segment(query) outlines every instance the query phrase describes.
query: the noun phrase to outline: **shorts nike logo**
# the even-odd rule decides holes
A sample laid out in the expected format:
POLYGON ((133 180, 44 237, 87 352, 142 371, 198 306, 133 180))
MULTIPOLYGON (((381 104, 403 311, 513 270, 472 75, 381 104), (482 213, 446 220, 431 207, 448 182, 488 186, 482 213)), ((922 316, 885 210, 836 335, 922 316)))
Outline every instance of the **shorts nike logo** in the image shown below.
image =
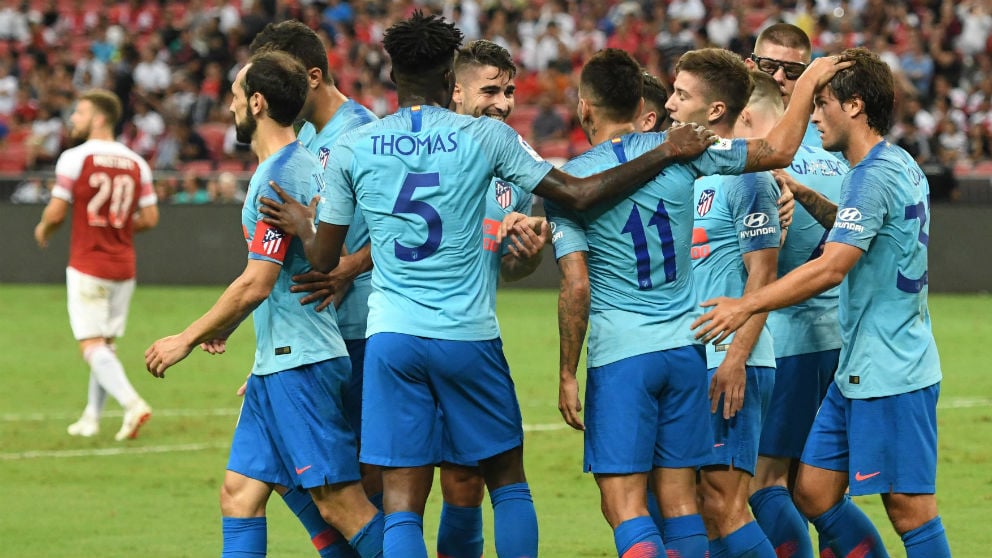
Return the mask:
POLYGON ((312 467, 312 465, 308 465, 302 468, 295 468, 295 470, 298 475, 303 473, 312 467))
POLYGON ((715 443, 713 447, 715 448, 722 447, 726 444, 724 443, 715 443))
POLYGON ((873 473, 867 474, 861 474, 860 471, 855 473, 855 480, 859 482, 872 478, 880 474, 880 470, 873 473))

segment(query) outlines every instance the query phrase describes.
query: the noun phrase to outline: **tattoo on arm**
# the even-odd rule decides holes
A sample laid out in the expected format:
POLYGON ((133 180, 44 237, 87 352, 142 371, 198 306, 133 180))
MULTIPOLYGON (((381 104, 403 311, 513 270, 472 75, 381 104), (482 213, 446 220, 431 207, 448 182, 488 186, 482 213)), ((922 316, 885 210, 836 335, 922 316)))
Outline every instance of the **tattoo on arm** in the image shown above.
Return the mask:
POLYGON ((588 324, 589 306, 589 296, 588 277, 584 257, 574 259, 566 257, 559 260, 562 270, 562 276, 558 308, 561 368, 574 371, 577 367, 588 324))
POLYGON ((803 206, 825 229, 829 230, 833 227, 837 212, 837 205, 821 194, 807 187, 807 188, 796 189, 793 193, 795 197, 803 206))
POLYGON ((744 171, 753 172, 765 170, 769 170, 774 167, 769 160, 776 152, 775 148, 763 138, 748 141, 747 146, 747 157, 744 171))

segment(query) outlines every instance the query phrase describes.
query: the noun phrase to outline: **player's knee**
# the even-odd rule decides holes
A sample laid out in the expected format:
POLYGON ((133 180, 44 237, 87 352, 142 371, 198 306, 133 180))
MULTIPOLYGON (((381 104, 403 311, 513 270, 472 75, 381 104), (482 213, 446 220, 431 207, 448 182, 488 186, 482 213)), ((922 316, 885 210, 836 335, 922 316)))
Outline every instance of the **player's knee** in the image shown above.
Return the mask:
POLYGON ((901 535, 923 525, 937 516, 937 507, 935 495, 925 495, 887 494, 882 497, 888 517, 896 532, 901 535))
POLYGON ((446 476, 442 470, 441 480, 444 501, 452 505, 463 507, 477 507, 481 505, 484 498, 485 482, 480 472, 474 475, 468 474, 450 475, 446 476))
POLYGON ((823 498, 815 489, 807 483, 797 483, 792 496, 793 501, 800 513, 810 520, 819 516, 826 512, 831 506, 824 503, 823 498))
POLYGON ((220 504, 222 515, 226 517, 258 517, 264 515, 265 506, 265 502, 254 497, 252 491, 247 490, 244 486, 238 483, 225 479, 220 491, 220 504))
POLYGON ((480 465, 485 482, 490 491, 507 485, 526 482, 523 465, 522 446, 518 447, 480 462, 480 465))

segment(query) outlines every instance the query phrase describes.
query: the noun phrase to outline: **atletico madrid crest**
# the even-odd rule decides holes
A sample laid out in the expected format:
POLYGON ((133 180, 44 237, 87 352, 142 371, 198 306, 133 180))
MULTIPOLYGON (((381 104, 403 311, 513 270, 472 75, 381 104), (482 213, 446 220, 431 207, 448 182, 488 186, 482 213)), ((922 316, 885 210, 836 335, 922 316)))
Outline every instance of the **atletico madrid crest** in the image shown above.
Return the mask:
POLYGON ((326 169, 327 162, 329 157, 329 149, 326 147, 321 147, 318 152, 318 158, 322 168, 326 169))
POLYGON ((701 194, 697 206, 697 214, 701 217, 706 215, 712 207, 715 195, 715 190, 711 189, 706 189, 701 194))
POLYGON ((497 179, 495 181, 495 199, 502 209, 507 209, 512 203, 512 189, 510 185, 504 181, 497 179))

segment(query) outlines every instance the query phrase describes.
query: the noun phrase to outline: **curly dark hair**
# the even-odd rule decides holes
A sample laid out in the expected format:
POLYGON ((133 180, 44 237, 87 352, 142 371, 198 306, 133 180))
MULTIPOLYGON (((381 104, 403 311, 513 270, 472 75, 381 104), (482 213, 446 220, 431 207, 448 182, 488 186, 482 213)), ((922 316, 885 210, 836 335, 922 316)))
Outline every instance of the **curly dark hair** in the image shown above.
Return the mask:
POLYGON ((445 21, 443 17, 432 15, 426 16, 418 9, 412 16, 389 27, 384 34, 383 45, 391 59, 394 72, 408 76, 420 73, 435 73, 439 70, 449 69, 456 51, 462 43, 463 33, 453 24, 445 21))

